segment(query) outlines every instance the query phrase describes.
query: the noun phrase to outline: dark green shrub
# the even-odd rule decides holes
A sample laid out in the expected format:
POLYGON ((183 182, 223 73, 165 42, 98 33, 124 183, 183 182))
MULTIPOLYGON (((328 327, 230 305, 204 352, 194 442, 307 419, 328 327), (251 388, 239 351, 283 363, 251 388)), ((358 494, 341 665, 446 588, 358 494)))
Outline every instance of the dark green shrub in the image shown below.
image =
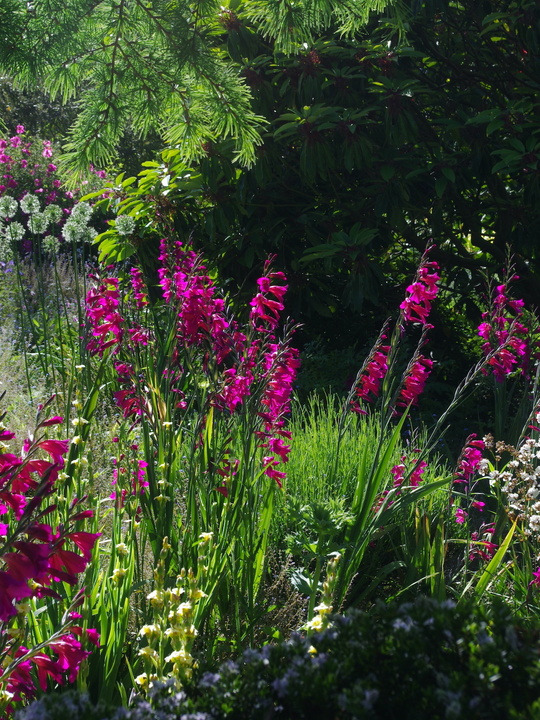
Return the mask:
MULTIPOLYGON (((166 685, 156 689, 148 701, 141 701, 129 710, 111 711, 107 718, 134 720, 221 720, 228 717, 237 720, 263 720, 272 718, 334 720, 378 718, 386 720, 436 720, 440 719, 497 720, 537 718, 540 712, 540 672, 539 627, 523 624, 502 607, 488 609, 420 598, 413 603, 398 605, 379 605, 367 612, 354 611, 332 619, 332 628, 308 638, 297 633, 287 642, 247 651, 238 660, 224 663, 217 672, 207 672, 183 692, 178 692, 166 685)), ((49 697, 41 701, 38 714, 31 708, 18 715, 18 720, 65 720, 59 708, 65 700, 62 695, 53 703, 49 697)), ((69 720, 95 717, 89 713, 77 716, 70 704, 69 720)))

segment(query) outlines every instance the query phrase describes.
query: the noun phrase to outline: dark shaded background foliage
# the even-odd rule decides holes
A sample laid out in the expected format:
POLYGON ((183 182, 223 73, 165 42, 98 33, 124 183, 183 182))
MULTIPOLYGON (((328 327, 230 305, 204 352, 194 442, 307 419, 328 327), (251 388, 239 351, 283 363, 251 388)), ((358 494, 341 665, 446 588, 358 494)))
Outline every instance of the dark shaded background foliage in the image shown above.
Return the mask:
POLYGON ((537 718, 540 707, 538 639, 538 626, 513 619, 506 608, 497 605, 489 610, 478 604, 440 603, 420 597, 412 603, 378 605, 369 612, 351 611, 343 616, 333 616, 333 627, 308 638, 297 633, 288 641, 246 652, 235 661, 230 660, 210 672, 201 672, 196 680, 180 692, 164 685, 153 690, 148 700, 138 699, 131 709, 96 708, 87 698, 71 693, 55 696, 50 694, 17 715, 19 720, 78 720, 95 718, 101 720, 223 720, 227 718, 242 720, 318 718, 332 720, 336 718, 435 720, 500 720, 537 718))
MULTIPOLYGON (((346 42, 330 31, 291 57, 278 52, 241 11, 224 10, 211 41, 224 50, 252 90, 254 111, 269 120, 256 162, 250 169, 234 163, 232 140, 204 144, 205 155, 176 201, 170 195, 162 210, 181 237, 190 238, 216 268, 231 293, 245 301, 262 262, 272 252, 289 279, 288 312, 305 327, 297 339, 314 356, 325 358, 326 351, 353 347, 360 359, 385 318, 394 312, 425 246, 434 242, 432 256, 443 268, 443 288, 435 317, 430 348, 436 360, 431 412, 446 400, 444 391, 457 381, 478 350, 475 335, 485 291, 485 278, 504 268, 510 246, 520 278, 513 291, 531 306, 540 306, 538 235, 540 224, 539 158, 540 154, 540 7, 532 0, 469 0, 459 3, 440 0, 406 3, 409 15, 405 42, 382 17, 373 17, 362 36, 346 42)), ((69 105, 64 115, 37 95, 33 108, 28 96, 15 95, 4 85, 8 123, 29 121, 41 132, 64 133, 76 108, 69 105)), ((155 136, 139 144, 128 130, 119 153, 119 164, 134 173, 134 156, 145 161, 160 145, 155 136)), ((139 254, 156 257, 156 234, 140 245, 139 254)), ((344 388, 352 371, 337 370, 332 385, 344 388)), ((314 374, 312 387, 327 382, 314 374)))

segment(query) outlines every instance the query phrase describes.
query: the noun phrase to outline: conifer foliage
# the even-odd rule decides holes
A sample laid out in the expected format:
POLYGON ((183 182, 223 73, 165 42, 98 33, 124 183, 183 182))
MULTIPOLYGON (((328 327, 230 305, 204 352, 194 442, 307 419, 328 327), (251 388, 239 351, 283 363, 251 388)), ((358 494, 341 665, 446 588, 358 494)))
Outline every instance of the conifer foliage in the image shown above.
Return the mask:
POLYGON ((384 9, 387 0, 369 0, 341 2, 334 0, 269 1, 167 0, 37 0, 30 4, 23 0, 0 0, 0 69, 22 87, 43 86, 53 99, 80 99, 80 112, 68 138, 66 160, 69 169, 84 171, 90 162, 105 163, 113 157, 115 148, 127 126, 143 137, 152 130, 160 132, 166 144, 180 145, 187 159, 196 158, 215 139, 232 138, 237 158, 242 164, 251 165, 265 120, 251 109, 249 88, 223 48, 223 37, 229 26, 237 21, 238 13, 258 23, 264 36, 275 41, 282 50, 290 52, 311 38, 312 33, 332 26, 344 34, 352 34, 364 23, 371 9, 384 9))

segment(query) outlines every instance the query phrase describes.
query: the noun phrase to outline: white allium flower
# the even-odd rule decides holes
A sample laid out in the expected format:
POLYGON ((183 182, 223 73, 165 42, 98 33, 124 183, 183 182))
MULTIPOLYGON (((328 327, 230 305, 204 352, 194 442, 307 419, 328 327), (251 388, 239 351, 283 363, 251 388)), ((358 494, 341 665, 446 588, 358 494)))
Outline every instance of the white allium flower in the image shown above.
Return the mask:
POLYGON ((48 235, 43 238, 42 245, 44 251, 52 255, 57 255, 59 249, 59 245, 60 245, 59 241, 56 237, 51 235, 48 235))
POLYGON ((77 242, 83 239, 84 234, 86 229, 86 225, 78 223, 70 218, 65 224, 62 230, 62 235, 66 241, 66 242, 70 243, 77 242))
POLYGON ((55 204, 50 204, 45 208, 44 213, 48 219, 52 223, 57 223, 61 220, 63 216, 63 212, 61 207, 55 204))
POLYGON ((13 259, 13 251, 11 242, 5 237, 0 237, 0 262, 7 263, 13 259))
POLYGON ((48 227, 49 221, 47 217, 44 213, 38 212, 31 215, 28 222, 28 227, 33 234, 44 234, 48 227))
POLYGON ((91 244, 94 240, 97 237, 98 233, 93 227, 87 226, 83 235, 83 241, 87 242, 87 243, 91 244))
POLYGON ((532 531, 538 531, 540 528, 540 515, 532 515, 529 520, 529 525, 532 531))
POLYGON ((118 215, 115 221, 115 227, 119 235, 129 235, 133 233, 135 228, 135 222, 132 216, 126 215, 118 215))
POLYGON ((6 238, 8 238, 13 241, 17 241, 21 240, 24 236, 26 231, 22 224, 16 221, 8 224, 2 231, 6 238))
POLYGON ((71 219, 75 220, 79 220, 86 224, 89 220, 91 216, 93 208, 86 202, 80 202, 73 207, 71 213, 71 219))
POLYGON ((8 195, 0 197, 0 218, 10 218, 14 216, 17 211, 18 207, 18 202, 12 197, 8 195))
POLYGON ((40 212, 41 208, 39 200, 37 196, 27 193, 20 202, 21 210, 26 214, 33 214, 37 212, 40 212))

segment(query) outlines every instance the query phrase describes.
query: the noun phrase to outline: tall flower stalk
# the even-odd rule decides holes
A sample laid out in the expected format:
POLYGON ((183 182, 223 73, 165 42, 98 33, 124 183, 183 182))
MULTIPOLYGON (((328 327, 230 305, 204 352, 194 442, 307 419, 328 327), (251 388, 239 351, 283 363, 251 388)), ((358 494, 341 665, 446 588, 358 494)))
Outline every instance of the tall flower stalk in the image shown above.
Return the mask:
POLYGON ((295 375, 299 365, 298 352, 291 346, 292 328, 281 339, 276 336, 286 290, 285 277, 267 262, 245 326, 231 316, 198 255, 181 243, 162 239, 158 275, 162 299, 151 304, 142 273, 134 266, 126 276, 97 278, 87 297, 88 351, 112 363, 117 374, 113 396, 124 416, 127 436, 136 437, 145 466, 145 486, 138 491, 116 479, 115 493, 125 511, 142 524, 157 563, 166 536, 170 545, 169 571, 177 575, 183 567, 199 572, 198 538, 208 532, 215 538, 205 562, 205 595, 194 612, 195 627, 240 645, 252 642, 259 613, 257 601, 264 576, 266 552, 275 494, 282 487, 290 446, 286 422, 295 375), (136 493, 136 502, 126 501, 136 493))
MULTIPOLYGON (((85 639, 98 644, 99 638, 95 631, 86 632, 77 620, 83 617, 75 611, 83 599, 82 592, 73 591, 69 600, 63 587, 76 587, 92 556, 92 551, 99 534, 84 530, 84 521, 94 513, 83 506, 82 498, 75 498, 60 512, 56 495, 68 448, 68 441, 49 438, 45 434, 48 428, 62 424, 63 418, 56 416, 43 418, 40 413, 35 434, 25 442, 21 454, 0 451, 0 594, 0 708, 3 717, 8 716, 23 702, 47 690, 49 681, 60 684, 75 681, 83 661, 90 655, 84 648, 85 639), (47 621, 34 622, 34 615, 54 608, 58 620, 49 634, 47 621)), ((14 439, 14 434, 4 430, 0 434, 1 443, 14 439)))

